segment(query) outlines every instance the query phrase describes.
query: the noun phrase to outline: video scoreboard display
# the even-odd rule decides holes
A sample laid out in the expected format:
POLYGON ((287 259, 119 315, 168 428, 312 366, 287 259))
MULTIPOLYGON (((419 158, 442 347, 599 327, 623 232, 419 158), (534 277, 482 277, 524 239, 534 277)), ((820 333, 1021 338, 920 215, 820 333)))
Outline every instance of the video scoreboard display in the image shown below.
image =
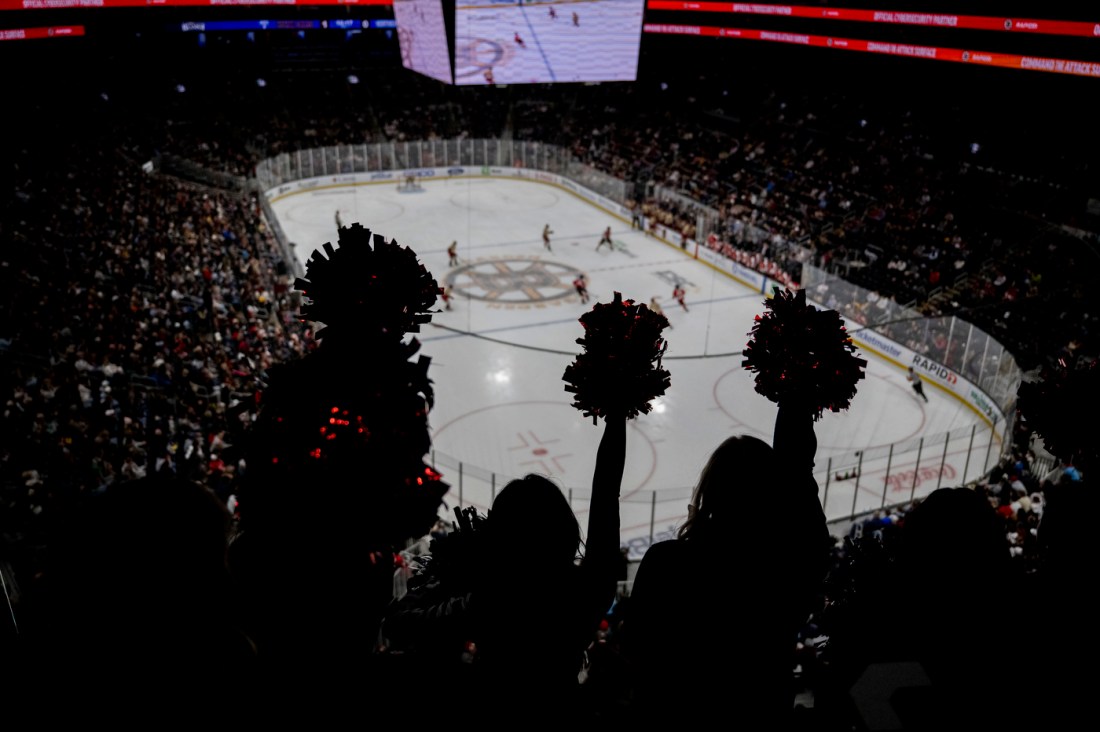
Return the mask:
POLYGON ((618 81, 635 81, 637 74, 645 0, 587 0, 583 2, 530 2, 526 0, 393 0, 403 66, 433 78, 458 85, 489 85, 618 81))
POLYGON ((455 12, 455 83, 460 85, 511 84, 569 82, 636 81, 645 0, 593 0, 589 2, 526 3, 521 0, 506 3, 495 0, 460 0, 455 12))
POLYGON ((454 80, 447 26, 442 0, 394 0, 393 8, 399 42, 402 65, 406 68, 451 85, 454 80))

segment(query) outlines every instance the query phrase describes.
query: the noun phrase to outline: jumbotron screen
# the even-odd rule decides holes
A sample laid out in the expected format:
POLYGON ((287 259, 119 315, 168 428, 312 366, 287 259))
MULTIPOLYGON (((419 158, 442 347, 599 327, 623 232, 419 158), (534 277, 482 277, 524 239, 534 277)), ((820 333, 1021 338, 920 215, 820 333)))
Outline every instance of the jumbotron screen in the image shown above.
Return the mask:
POLYGON ((619 81, 636 81, 645 0, 589 0, 585 2, 539 2, 530 4, 520 0, 458 0, 455 6, 454 84, 470 85, 619 81))
POLYGON ((405 68, 449 84, 454 82, 442 0, 393 0, 394 18, 396 22, 402 63, 405 68))

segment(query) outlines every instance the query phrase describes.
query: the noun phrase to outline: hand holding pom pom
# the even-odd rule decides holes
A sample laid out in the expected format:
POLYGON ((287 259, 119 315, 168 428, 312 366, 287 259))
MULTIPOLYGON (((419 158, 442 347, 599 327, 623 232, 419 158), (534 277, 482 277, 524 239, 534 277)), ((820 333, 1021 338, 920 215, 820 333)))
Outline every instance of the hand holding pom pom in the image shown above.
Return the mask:
POLYGON ((766 314, 758 316, 750 334, 752 338, 744 351, 743 368, 756 373, 755 390, 777 404, 801 404, 814 412, 814 420, 820 419, 825 408, 836 413, 847 408, 856 392, 856 383, 865 377, 866 360, 855 356, 855 346, 846 331, 839 313, 832 310, 819 310, 807 304, 804 290, 780 292, 776 286, 774 297, 765 303, 766 314))
POLYGON ((659 364, 667 345, 660 333, 669 325, 666 317, 630 300, 623 301, 620 293, 616 292, 612 303, 598 304, 580 318, 586 335, 576 341, 586 349, 564 372, 565 390, 575 394, 573 405, 596 422, 599 417, 617 414, 630 418, 650 411, 652 400, 664 394, 670 383, 670 373, 659 364))

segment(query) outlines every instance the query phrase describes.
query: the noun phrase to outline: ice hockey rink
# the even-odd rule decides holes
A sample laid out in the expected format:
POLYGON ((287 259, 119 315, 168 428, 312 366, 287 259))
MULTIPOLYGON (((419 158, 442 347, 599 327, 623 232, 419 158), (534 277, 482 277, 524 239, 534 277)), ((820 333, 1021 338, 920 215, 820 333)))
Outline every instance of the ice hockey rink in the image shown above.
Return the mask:
MULTIPOLYGON (((453 286, 452 310, 441 309, 419 335, 437 397, 431 416, 433 460, 451 486, 446 507, 472 505, 485 512, 495 494, 510 478, 533 472, 550 476, 568 493, 583 527, 597 446, 603 430, 573 406, 561 376, 581 350, 579 317, 597 302, 611 301, 614 291, 641 303, 656 295, 670 321, 664 365, 671 373, 671 386, 650 412, 631 421, 621 505, 622 540, 637 556, 651 542, 669 537, 684 519, 691 489, 710 453, 728 436, 747 433, 771 441, 776 406, 754 391, 752 377, 740 364, 754 316, 764 312, 765 296, 667 242, 632 229, 628 222, 555 185, 529 180, 476 177, 425 180, 420 192, 400 192, 394 181, 331 185, 296 191, 272 200, 274 213, 302 263, 326 242, 337 243, 336 214, 345 225, 357 223, 411 248, 439 281, 453 286), (591 302, 582 305, 571 284, 577 272, 587 274, 591 302), (675 282, 685 285, 687 311, 670 298, 675 282), (604 228, 611 226, 615 247, 596 249, 604 228), (460 263, 450 267, 446 248, 457 241, 460 263), (546 224, 552 229, 549 251, 540 237, 546 224)), ((849 411, 825 414, 816 427, 818 442, 816 475, 827 518, 838 520, 974 479, 995 463, 1000 444, 987 422, 951 394, 926 381, 927 404, 913 393, 901 366, 875 354, 859 352, 869 363, 849 411)))

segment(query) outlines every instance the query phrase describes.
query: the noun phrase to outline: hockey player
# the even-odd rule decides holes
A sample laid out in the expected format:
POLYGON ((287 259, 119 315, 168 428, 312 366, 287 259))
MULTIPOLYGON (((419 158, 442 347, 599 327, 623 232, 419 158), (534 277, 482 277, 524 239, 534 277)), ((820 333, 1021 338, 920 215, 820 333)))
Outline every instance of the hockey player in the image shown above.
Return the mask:
POLYGON ((573 25, 578 28, 580 24, 579 19, 579 15, 575 12, 572 13, 572 17, 573 25))
POLYGON ((601 247, 605 244, 607 245, 609 249, 614 250, 614 245, 611 236, 611 228, 609 225, 603 233, 602 237, 598 243, 595 251, 599 251, 601 247))
POLYGON ((555 8, 551 5, 549 8, 549 16, 551 20, 556 19, 557 15, 555 8))
POLYGON ((929 401, 923 390, 923 384, 920 376, 915 371, 911 365, 908 369, 907 380, 910 382, 914 392, 926 402, 929 401))
POLYGON ((525 48, 525 43, 520 35, 515 31, 514 37, 514 41, 520 48, 525 48))
POLYGON ((455 266, 459 264, 459 260, 457 252, 457 241, 453 241, 451 245, 450 244, 447 250, 449 261, 449 266, 455 266))
POLYGON ((688 309, 684 301, 686 295, 686 291, 678 282, 674 287, 672 295, 673 299, 679 303, 686 313, 688 309))
POLYGON ((581 272, 573 281, 573 285, 579 296, 582 304, 588 303, 589 299, 585 275, 581 272))
POLYGON ((549 224, 545 224, 542 234, 542 240, 546 249, 549 251, 552 251, 550 243, 550 235, 554 233, 549 224))

